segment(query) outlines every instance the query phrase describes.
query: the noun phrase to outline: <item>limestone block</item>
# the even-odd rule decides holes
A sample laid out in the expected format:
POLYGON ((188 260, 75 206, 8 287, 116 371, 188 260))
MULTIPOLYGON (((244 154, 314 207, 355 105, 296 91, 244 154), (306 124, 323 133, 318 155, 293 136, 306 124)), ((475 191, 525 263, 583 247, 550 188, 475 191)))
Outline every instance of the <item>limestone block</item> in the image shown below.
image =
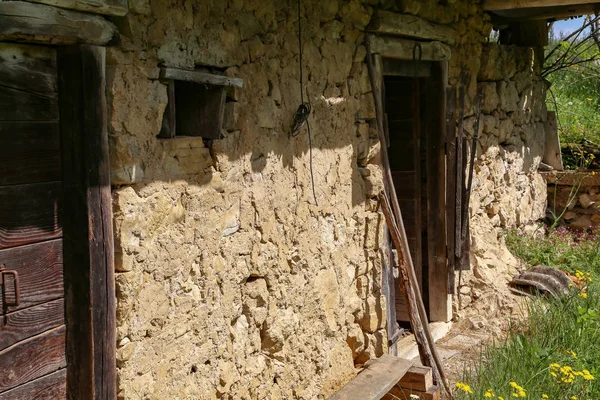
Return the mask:
POLYGON ((579 202, 584 209, 588 208, 589 207, 595 203, 590 195, 586 193, 579 195, 579 202))
POLYGON ((339 287, 336 275, 332 269, 322 271, 318 274, 315 280, 315 291, 325 317, 326 321, 328 327, 333 330, 337 329, 337 323, 336 314, 339 306, 340 298, 339 287))
POLYGON ((233 234, 239 230, 240 226, 240 207, 239 202, 230 208, 221 218, 221 228, 222 236, 225 237, 233 234))
POLYGON ((585 230, 592 226, 592 223, 591 216, 586 214, 587 215, 580 215, 573 219, 575 220, 569 221, 565 220, 572 229, 579 230, 585 230))
POLYGON ((498 106, 500 101, 496 87, 496 82, 483 82, 478 85, 483 89, 482 110, 485 113, 490 113, 495 110, 498 106))
POLYGON ((354 324, 349 327, 347 336, 346 341, 348 345, 352 352, 353 359, 355 359, 363 352, 365 344, 364 335, 362 330, 359 325, 354 324))
POLYGON ((381 299, 373 296, 369 296, 366 300, 364 305, 364 309, 361 317, 358 322, 363 330, 367 332, 373 333, 379 329, 385 328, 385 312, 385 304, 381 303, 381 299))
POLYGON ((499 135, 499 141, 501 144, 505 142, 513 134, 514 124, 512 120, 508 118, 506 119, 501 119, 499 122, 499 129, 498 127, 499 135))
POLYGON ((262 340, 261 348, 269 354, 273 355, 282 351, 284 347, 287 338, 296 330, 299 323, 299 317, 290 309, 274 309, 273 313, 270 311, 260 336, 262 340))
POLYGON ((518 109, 517 105, 519 101, 519 94, 515 84, 513 81, 500 81, 498 84, 498 93, 500 100, 500 107, 502 111, 507 112, 513 112, 518 109))

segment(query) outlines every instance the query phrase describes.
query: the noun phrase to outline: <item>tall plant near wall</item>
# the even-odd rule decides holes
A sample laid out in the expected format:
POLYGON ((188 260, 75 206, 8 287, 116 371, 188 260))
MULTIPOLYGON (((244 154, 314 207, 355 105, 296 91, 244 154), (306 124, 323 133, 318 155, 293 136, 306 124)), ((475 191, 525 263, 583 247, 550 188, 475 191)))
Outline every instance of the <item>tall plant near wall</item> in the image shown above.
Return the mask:
MULTIPOLYGON (((584 142, 589 141, 600 144, 600 66, 600 18, 596 16, 587 16, 580 28, 567 35, 561 33, 555 34, 554 30, 550 29, 550 44, 547 50, 542 75, 552 83, 548 99, 549 107, 557 112, 558 125, 561 142, 580 145, 584 142)), ((587 166, 584 152, 579 150, 579 155, 575 154, 567 155, 565 162, 573 168, 587 166)))

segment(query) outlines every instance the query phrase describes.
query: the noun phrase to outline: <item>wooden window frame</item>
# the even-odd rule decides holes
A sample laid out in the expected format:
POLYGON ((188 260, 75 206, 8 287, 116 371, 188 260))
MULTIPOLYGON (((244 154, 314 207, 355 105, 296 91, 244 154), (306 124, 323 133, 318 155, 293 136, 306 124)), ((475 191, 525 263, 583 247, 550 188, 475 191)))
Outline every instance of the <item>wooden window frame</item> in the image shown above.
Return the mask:
POLYGON ((168 103, 164 113, 161 130, 157 137, 163 139, 173 139, 179 137, 201 137, 209 140, 222 138, 221 131, 223 122, 227 87, 243 87, 243 79, 209 73, 204 70, 191 70, 169 67, 162 67, 160 73, 160 79, 167 85, 168 103))

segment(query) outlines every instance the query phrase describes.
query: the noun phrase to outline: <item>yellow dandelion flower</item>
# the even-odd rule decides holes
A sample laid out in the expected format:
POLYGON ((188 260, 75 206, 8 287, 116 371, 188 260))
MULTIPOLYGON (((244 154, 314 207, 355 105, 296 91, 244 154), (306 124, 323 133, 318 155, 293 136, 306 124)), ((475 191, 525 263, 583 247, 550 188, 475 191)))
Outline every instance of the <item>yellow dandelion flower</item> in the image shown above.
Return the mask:
POLYGON ((579 297, 585 299, 587 299, 587 293, 583 292, 579 294, 579 297))
POLYGON ((493 389, 489 388, 491 389, 489 389, 485 392, 484 397, 488 398, 492 398, 496 396, 495 395, 493 391, 493 389))
POLYGON ((472 394, 473 392, 471 388, 468 384, 460 382, 457 382, 456 385, 457 388, 465 392, 466 393, 472 394))
POLYGON ((549 396, 546 394, 542 394, 542 399, 549 399, 549 396))

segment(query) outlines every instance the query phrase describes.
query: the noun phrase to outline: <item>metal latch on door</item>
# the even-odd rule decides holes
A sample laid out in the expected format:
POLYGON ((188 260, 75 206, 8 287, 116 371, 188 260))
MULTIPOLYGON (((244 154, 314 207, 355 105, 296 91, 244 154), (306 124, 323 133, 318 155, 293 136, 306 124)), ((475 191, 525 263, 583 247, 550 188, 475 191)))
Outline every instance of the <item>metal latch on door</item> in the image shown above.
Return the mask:
POLYGON ((5 307, 15 307, 19 306, 20 302, 19 276, 17 271, 13 270, 8 270, 3 263, 0 267, 0 287, 2 287, 2 292, 3 302, 5 307), (6 287, 5 287, 7 280, 5 276, 12 275, 13 279, 14 291, 14 302, 8 302, 6 298, 6 287))

